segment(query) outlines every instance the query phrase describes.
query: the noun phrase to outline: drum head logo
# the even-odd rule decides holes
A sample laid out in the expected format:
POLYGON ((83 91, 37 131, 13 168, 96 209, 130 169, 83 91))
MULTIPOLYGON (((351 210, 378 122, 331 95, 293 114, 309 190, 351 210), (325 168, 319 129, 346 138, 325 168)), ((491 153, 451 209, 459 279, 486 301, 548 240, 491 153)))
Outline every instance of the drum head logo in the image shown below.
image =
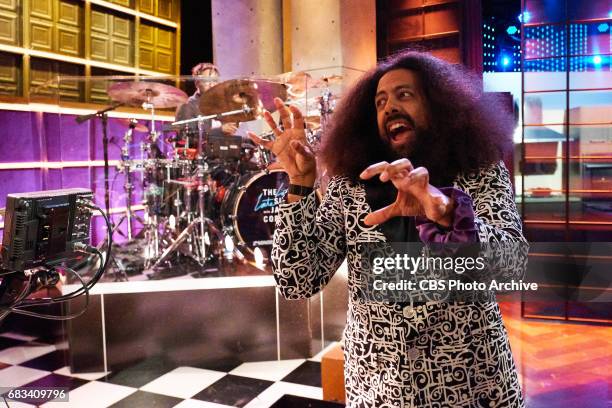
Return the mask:
MULTIPOLYGON (((287 193, 288 189, 283 183, 277 188, 263 188, 259 195, 258 195, 256 203, 254 207, 254 212, 263 212, 264 215, 274 215, 276 212, 276 207, 281 203, 282 203, 287 193)), ((274 217, 265 217, 270 218, 270 222, 274 222, 274 217)))

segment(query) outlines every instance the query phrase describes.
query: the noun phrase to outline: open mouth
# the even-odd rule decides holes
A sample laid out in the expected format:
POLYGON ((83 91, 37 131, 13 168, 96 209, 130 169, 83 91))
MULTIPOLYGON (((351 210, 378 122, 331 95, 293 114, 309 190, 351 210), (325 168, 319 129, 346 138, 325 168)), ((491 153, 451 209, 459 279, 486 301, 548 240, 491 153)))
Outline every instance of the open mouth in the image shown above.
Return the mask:
POLYGON ((386 124, 386 132, 388 137, 391 142, 404 142, 410 135, 414 128, 411 122, 406 118, 396 118, 388 120, 386 124))

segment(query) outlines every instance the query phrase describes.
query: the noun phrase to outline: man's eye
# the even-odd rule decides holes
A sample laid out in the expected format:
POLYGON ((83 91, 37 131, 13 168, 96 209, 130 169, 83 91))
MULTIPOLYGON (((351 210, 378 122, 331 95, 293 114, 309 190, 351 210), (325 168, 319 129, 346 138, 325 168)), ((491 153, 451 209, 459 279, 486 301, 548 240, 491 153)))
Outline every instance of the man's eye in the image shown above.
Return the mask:
POLYGON ((413 96, 413 93, 409 91, 401 91, 400 93, 400 97, 403 98, 407 98, 408 96, 408 98, 413 96))
POLYGON ((384 106, 384 105, 386 101, 386 99, 382 98, 377 100, 376 101, 375 103, 376 107, 380 107, 384 106))

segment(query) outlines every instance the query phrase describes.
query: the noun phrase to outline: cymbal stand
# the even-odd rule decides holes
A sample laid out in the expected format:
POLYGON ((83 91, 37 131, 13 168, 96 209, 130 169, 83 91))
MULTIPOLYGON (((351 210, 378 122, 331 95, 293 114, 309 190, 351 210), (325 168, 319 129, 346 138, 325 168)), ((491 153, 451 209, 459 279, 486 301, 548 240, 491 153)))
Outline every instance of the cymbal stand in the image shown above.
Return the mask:
POLYGON ((134 186, 132 182, 132 162, 129 155, 129 146, 133 139, 133 132, 137 122, 134 118, 130 120, 129 128, 126 132, 123 138, 124 144, 121 150, 121 163, 117 166, 119 171, 125 174, 124 190, 126 194, 126 212, 115 225, 116 230, 126 219, 127 223, 127 238, 129 242, 133 239, 132 218, 144 225, 144 221, 133 212, 131 207, 132 203, 133 192, 134 186))
POLYGON ((151 103, 152 91, 148 89, 146 91, 146 102, 143 102, 142 108, 151 112, 151 125, 149 134, 145 142, 141 143, 141 148, 148 164, 145 167, 143 182, 143 189, 145 192, 145 198, 144 202, 145 210, 145 270, 149 267, 153 259, 157 259, 160 255, 159 240, 160 187, 156 183, 156 177, 157 165, 152 165, 157 157, 154 156, 153 147, 157 143, 158 135, 155 126, 155 105, 151 103))

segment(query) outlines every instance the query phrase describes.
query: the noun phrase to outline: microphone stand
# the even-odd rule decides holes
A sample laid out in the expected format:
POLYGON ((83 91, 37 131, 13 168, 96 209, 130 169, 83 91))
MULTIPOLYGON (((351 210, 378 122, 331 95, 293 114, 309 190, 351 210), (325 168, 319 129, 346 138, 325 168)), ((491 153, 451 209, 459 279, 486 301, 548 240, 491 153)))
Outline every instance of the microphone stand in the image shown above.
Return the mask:
POLYGON ((103 141, 104 172, 105 202, 105 207, 106 213, 110 221, 110 202, 109 169, 108 146, 109 141, 108 136, 108 113, 123 105, 123 103, 118 103, 99 110, 95 113, 77 116, 75 120, 78 125, 96 117, 100 118, 102 123, 103 141))
MULTIPOLYGON (((108 133, 108 113, 123 105, 123 103, 117 103, 90 114, 82 115, 75 117, 76 123, 81 124, 96 117, 100 118, 102 123, 103 143, 104 173, 104 183, 105 195, 104 197, 106 214, 110 222, 111 231, 109 231, 109 234, 113 234, 114 226, 110 213, 110 197, 109 174, 109 157, 108 146, 109 142, 108 133)), ((115 280, 127 280, 127 276, 125 270, 113 256, 112 261, 117 267, 119 274, 116 275, 115 280)), ((106 241, 106 239, 98 246, 102 247, 106 241)))

